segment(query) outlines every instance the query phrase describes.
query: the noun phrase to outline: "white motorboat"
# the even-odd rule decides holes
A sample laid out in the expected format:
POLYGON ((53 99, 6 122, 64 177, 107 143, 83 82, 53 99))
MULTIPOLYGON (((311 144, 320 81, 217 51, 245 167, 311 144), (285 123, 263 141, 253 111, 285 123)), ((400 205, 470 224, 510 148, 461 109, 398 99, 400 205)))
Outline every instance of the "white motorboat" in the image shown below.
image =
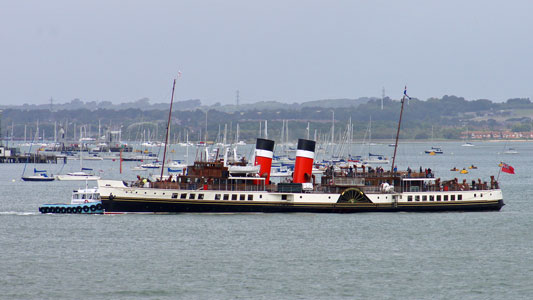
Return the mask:
POLYGON ((375 154, 369 153, 369 154, 368 158, 363 159, 362 162, 364 164, 387 164, 390 162, 388 158, 387 158, 383 155, 379 154, 375 154))
POLYGON ((502 153, 506 154, 518 154, 518 151, 514 148, 508 148, 507 150, 502 153))
POLYGON ((425 151, 426 154, 443 154, 443 150, 439 147, 431 147, 430 149, 426 150, 425 151))
POLYGON ((57 175, 54 177, 58 180, 63 181, 78 181, 95 180, 99 180, 101 176, 98 176, 81 171, 79 172, 72 172, 62 175, 57 175))
POLYGON ((158 162, 155 162, 151 163, 141 164, 140 167, 147 169, 156 169, 161 168, 162 164, 158 162))

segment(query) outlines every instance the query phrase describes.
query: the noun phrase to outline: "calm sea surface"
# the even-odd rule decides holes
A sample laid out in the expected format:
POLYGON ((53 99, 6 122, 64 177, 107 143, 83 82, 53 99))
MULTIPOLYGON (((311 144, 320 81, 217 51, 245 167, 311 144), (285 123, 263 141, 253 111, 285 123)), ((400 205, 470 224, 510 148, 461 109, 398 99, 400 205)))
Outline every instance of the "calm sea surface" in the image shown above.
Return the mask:
MULTIPOLYGON (((401 168, 432 168, 440 178, 487 178, 491 174, 498 175, 498 163, 502 160, 515 167, 517 175, 499 174, 506 206, 499 212, 442 213, 283 214, 189 214, 167 215, 42 215, 37 211, 40 204, 68 202, 73 189, 83 187, 85 182, 65 182, 33 183, 20 181, 23 165, 0 165, 0 298, 7 299, 342 299, 533 299, 533 199, 532 195, 533 143, 525 142, 511 144, 520 154, 504 155, 504 143, 477 142, 475 147, 462 147, 460 142, 433 143, 441 147, 446 154, 433 156, 421 153, 433 144, 425 143, 402 144, 399 149, 398 162, 401 168), (453 167, 462 168, 472 164, 479 167, 466 176, 448 170, 453 167)), ((124 163, 124 173, 120 175, 118 161, 84 161, 84 165, 94 167, 105 178, 134 179, 136 174, 131 169, 136 163, 124 163)), ((370 146, 370 151, 391 156, 393 149, 385 144, 370 146)), ((79 161, 69 161, 62 172, 79 170, 79 161)), ((352 154, 363 154, 369 151, 369 146, 354 145, 352 154)), ((38 165, 58 174, 61 165, 38 165)), ((180 158, 184 150, 178 149, 174 158, 180 158)), ((242 152, 249 157, 249 148, 242 152)))

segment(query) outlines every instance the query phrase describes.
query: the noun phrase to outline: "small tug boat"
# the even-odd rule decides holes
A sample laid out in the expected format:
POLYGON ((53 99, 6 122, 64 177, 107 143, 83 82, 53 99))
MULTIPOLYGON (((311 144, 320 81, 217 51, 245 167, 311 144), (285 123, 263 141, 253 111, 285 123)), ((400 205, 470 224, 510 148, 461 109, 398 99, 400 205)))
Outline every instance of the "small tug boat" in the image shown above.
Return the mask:
POLYGON ((97 188, 86 188, 84 189, 74 190, 72 194, 71 204, 45 204, 39 207, 39 212, 44 213, 69 214, 103 214, 103 209, 101 201, 100 194, 97 188))

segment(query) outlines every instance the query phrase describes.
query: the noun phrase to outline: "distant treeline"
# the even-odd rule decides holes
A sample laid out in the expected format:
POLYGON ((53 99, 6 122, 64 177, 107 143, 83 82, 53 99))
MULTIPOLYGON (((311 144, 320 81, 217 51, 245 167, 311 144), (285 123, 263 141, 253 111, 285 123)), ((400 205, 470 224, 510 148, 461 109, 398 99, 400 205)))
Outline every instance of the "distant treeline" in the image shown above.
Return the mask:
MULTIPOLYGON (((291 140, 307 136, 308 130, 311 138, 317 137, 322 140, 331 140, 333 115, 335 120, 335 141, 346 138, 350 118, 353 130, 352 137, 357 140, 367 137, 371 119, 371 134, 373 139, 392 139, 396 131, 401 102, 387 97, 383 99, 372 98, 321 100, 302 103, 287 104, 276 102, 262 102, 244 105, 222 105, 202 106, 200 100, 189 100, 175 103, 172 120, 170 138, 183 140, 188 132, 190 140, 203 140, 205 136, 206 120, 207 113, 208 140, 216 141, 227 126, 227 139, 232 142, 238 122, 240 129, 240 139, 251 141, 265 132, 259 133, 260 128, 264 130, 264 121, 268 120, 268 138, 280 139, 284 120, 288 120, 289 136, 291 140)), ((150 105, 148 99, 142 99, 133 103, 116 105, 108 103, 90 103, 91 108, 85 107, 89 104, 73 100, 80 108, 59 109, 59 105, 29 109, 26 105, 4 108, 1 125, 3 139, 10 138, 12 132, 14 137, 19 140, 24 137, 25 127, 27 140, 34 135, 38 121, 40 139, 44 130, 45 139, 49 140, 54 137, 54 127, 64 129, 67 140, 76 140, 80 136, 80 126, 84 135, 96 137, 100 126, 101 134, 108 130, 121 130, 123 140, 163 140, 166 128, 168 115, 168 104, 158 104, 150 105), (140 104, 144 107, 134 107, 140 104)), ((520 98, 510 99, 503 103, 496 103, 489 100, 480 100, 468 101, 461 97, 445 96, 439 99, 433 98, 423 101, 416 99, 409 100, 405 106, 401 135, 404 139, 427 139, 433 137, 437 139, 460 139, 464 130, 499 130, 530 131, 533 105, 529 99, 520 98)))

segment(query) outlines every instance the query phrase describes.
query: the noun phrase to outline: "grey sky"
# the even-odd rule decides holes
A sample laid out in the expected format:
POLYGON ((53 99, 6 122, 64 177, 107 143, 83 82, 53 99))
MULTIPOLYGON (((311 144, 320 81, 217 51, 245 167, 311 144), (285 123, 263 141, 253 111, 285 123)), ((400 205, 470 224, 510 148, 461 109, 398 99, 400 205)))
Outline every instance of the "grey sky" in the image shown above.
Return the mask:
POLYGON ((182 73, 176 95, 178 100, 197 98, 206 103, 233 103, 236 89, 240 90, 242 102, 273 100, 294 102, 330 98, 354 98, 368 96, 380 96, 383 86, 390 97, 399 98, 406 83, 410 95, 422 99, 452 95, 473 99, 487 98, 498 102, 514 97, 533 97, 533 45, 533 1, 410 1, 292 1, 286 0, 254 1, 246 0, 230 1, 171 0, 165 1, 14 1, 0 0, 0 100, 1 104, 47 103, 50 97, 61 103, 77 98, 84 101, 107 100, 117 103, 148 97, 153 102, 169 101, 172 80, 180 69, 182 73))

